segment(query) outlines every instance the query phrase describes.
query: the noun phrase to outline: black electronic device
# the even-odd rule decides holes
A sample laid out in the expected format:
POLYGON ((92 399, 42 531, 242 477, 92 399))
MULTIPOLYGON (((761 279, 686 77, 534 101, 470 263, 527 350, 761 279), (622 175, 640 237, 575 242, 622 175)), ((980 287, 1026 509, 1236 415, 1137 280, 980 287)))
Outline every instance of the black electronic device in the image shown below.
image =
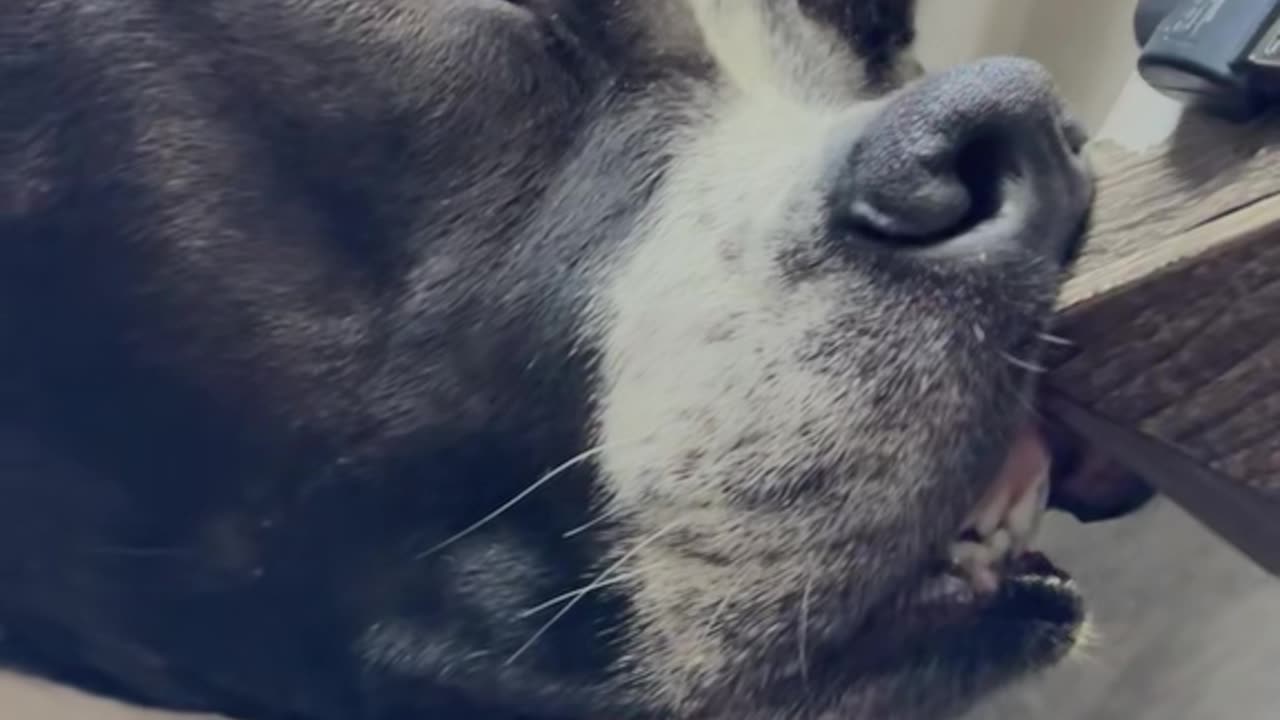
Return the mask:
POLYGON ((1162 93, 1185 103, 1233 118, 1248 118, 1280 98, 1280 0, 1140 0, 1135 16, 1135 32, 1141 51, 1138 63, 1139 72, 1147 83, 1162 93))

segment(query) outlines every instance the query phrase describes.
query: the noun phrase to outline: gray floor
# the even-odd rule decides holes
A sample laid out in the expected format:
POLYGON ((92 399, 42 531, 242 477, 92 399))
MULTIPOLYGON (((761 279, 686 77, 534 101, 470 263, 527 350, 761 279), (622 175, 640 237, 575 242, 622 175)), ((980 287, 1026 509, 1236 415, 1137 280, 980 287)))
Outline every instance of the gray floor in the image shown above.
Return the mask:
POLYGON ((1053 516, 1039 544, 1079 580, 1092 602, 1097 636, 1086 653, 1049 673, 1015 688, 972 714, 969 720, 1280 720, 1280 604, 1280 581, 1268 577, 1169 503, 1160 501, 1134 517, 1103 526, 1083 527, 1061 516, 1053 516))

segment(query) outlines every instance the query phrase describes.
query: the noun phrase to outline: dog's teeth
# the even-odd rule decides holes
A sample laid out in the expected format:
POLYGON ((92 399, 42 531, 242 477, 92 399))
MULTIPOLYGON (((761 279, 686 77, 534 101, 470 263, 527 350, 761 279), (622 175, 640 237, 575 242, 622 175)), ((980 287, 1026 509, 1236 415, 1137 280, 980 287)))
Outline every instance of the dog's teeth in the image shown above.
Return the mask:
POLYGON ((1042 510, 1038 506, 1037 491, 1032 490, 1011 509, 1004 520, 1004 526, 1019 544, 1029 543, 1036 532, 1042 510))
POLYGON ((1033 484, 1011 508, 1003 520, 1004 526, 1012 537, 1014 552, 1019 553, 1026 550, 1033 540, 1047 505, 1049 487, 1048 468, 1045 468, 1033 484))
POLYGON ((1002 484, 992 489, 991 494, 984 499, 969 520, 968 526, 974 529, 978 535, 985 538, 990 536, 999 526, 1008 508, 1010 500, 1009 493, 1009 488, 1002 484))
MULTIPOLYGON (((993 567, 999 558, 998 550, 989 540, 985 543, 966 541, 953 543, 950 548, 950 558, 952 563, 970 582, 976 591, 985 594, 995 593, 1000 580, 993 567)), ((1000 532, 996 535, 1003 535, 1007 545, 1008 537, 1007 533, 1000 532)))
POLYGON ((986 545, 991 554, 993 560, 993 564, 998 564, 1008 557, 1010 551, 1013 546, 1013 537, 1010 531, 1006 529, 999 529, 992 534, 986 541, 986 545))
POLYGON ((965 578, 958 577, 954 575, 943 575, 931 580, 926 586, 920 597, 920 601, 924 603, 941 602, 971 602, 974 598, 973 584, 965 578))
POLYGON ((1025 552, 1033 540, 1048 503, 1049 491, 1049 467, 1042 463, 1038 473, 1028 484, 1026 476, 1020 481, 997 482, 970 516, 966 525, 966 540, 955 541, 949 548, 950 560, 958 575, 967 579, 976 592, 984 595, 996 592, 1000 583, 1000 572, 1010 559, 1025 552))
POLYGON ((973 565, 985 564, 989 565, 993 558, 992 550, 984 543, 968 541, 960 541, 952 544, 950 548, 950 559, 953 565, 963 568, 973 565))

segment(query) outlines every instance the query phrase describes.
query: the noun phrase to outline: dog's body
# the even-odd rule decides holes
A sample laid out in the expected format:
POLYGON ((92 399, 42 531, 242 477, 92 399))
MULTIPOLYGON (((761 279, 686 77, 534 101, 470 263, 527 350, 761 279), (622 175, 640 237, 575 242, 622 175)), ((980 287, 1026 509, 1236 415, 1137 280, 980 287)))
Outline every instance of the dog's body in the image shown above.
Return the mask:
POLYGON ((1066 617, 1001 614, 1008 587, 989 606, 937 603, 933 564, 1005 461, 1031 384, 1027 370, 1004 359, 1032 355, 1089 194, 1070 131, 1036 69, 1010 62, 896 90, 915 75, 909 0, 209 0, 12 0, 0 6, 0 294, 0 659, 11 666, 135 702, 263 720, 438 718, 939 718, 997 682, 1063 655, 1080 620, 1068 597, 1066 617), (989 151, 998 178, 972 177, 934 140, 989 151))

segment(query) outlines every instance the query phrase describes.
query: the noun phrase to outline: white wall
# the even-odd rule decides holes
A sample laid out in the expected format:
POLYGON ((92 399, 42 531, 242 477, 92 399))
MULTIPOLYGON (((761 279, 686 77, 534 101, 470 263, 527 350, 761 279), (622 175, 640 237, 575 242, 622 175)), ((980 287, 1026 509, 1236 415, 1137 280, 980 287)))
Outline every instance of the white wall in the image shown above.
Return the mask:
POLYGON ((1133 70, 1138 51, 1132 34, 1132 19, 1137 0, 920 0, 919 53, 926 66, 937 68, 987 55, 1014 54, 1029 56, 1043 62, 1055 76, 1064 94, 1082 120, 1093 129, 1099 128, 1133 70))
MULTIPOLYGON (((1032 9, 1037 0, 920 0, 918 20, 919 37, 918 52, 925 65, 932 68, 943 67, 988 55, 1018 53, 1032 9)), ((1070 3, 1075 0, 1059 0, 1070 3)))

